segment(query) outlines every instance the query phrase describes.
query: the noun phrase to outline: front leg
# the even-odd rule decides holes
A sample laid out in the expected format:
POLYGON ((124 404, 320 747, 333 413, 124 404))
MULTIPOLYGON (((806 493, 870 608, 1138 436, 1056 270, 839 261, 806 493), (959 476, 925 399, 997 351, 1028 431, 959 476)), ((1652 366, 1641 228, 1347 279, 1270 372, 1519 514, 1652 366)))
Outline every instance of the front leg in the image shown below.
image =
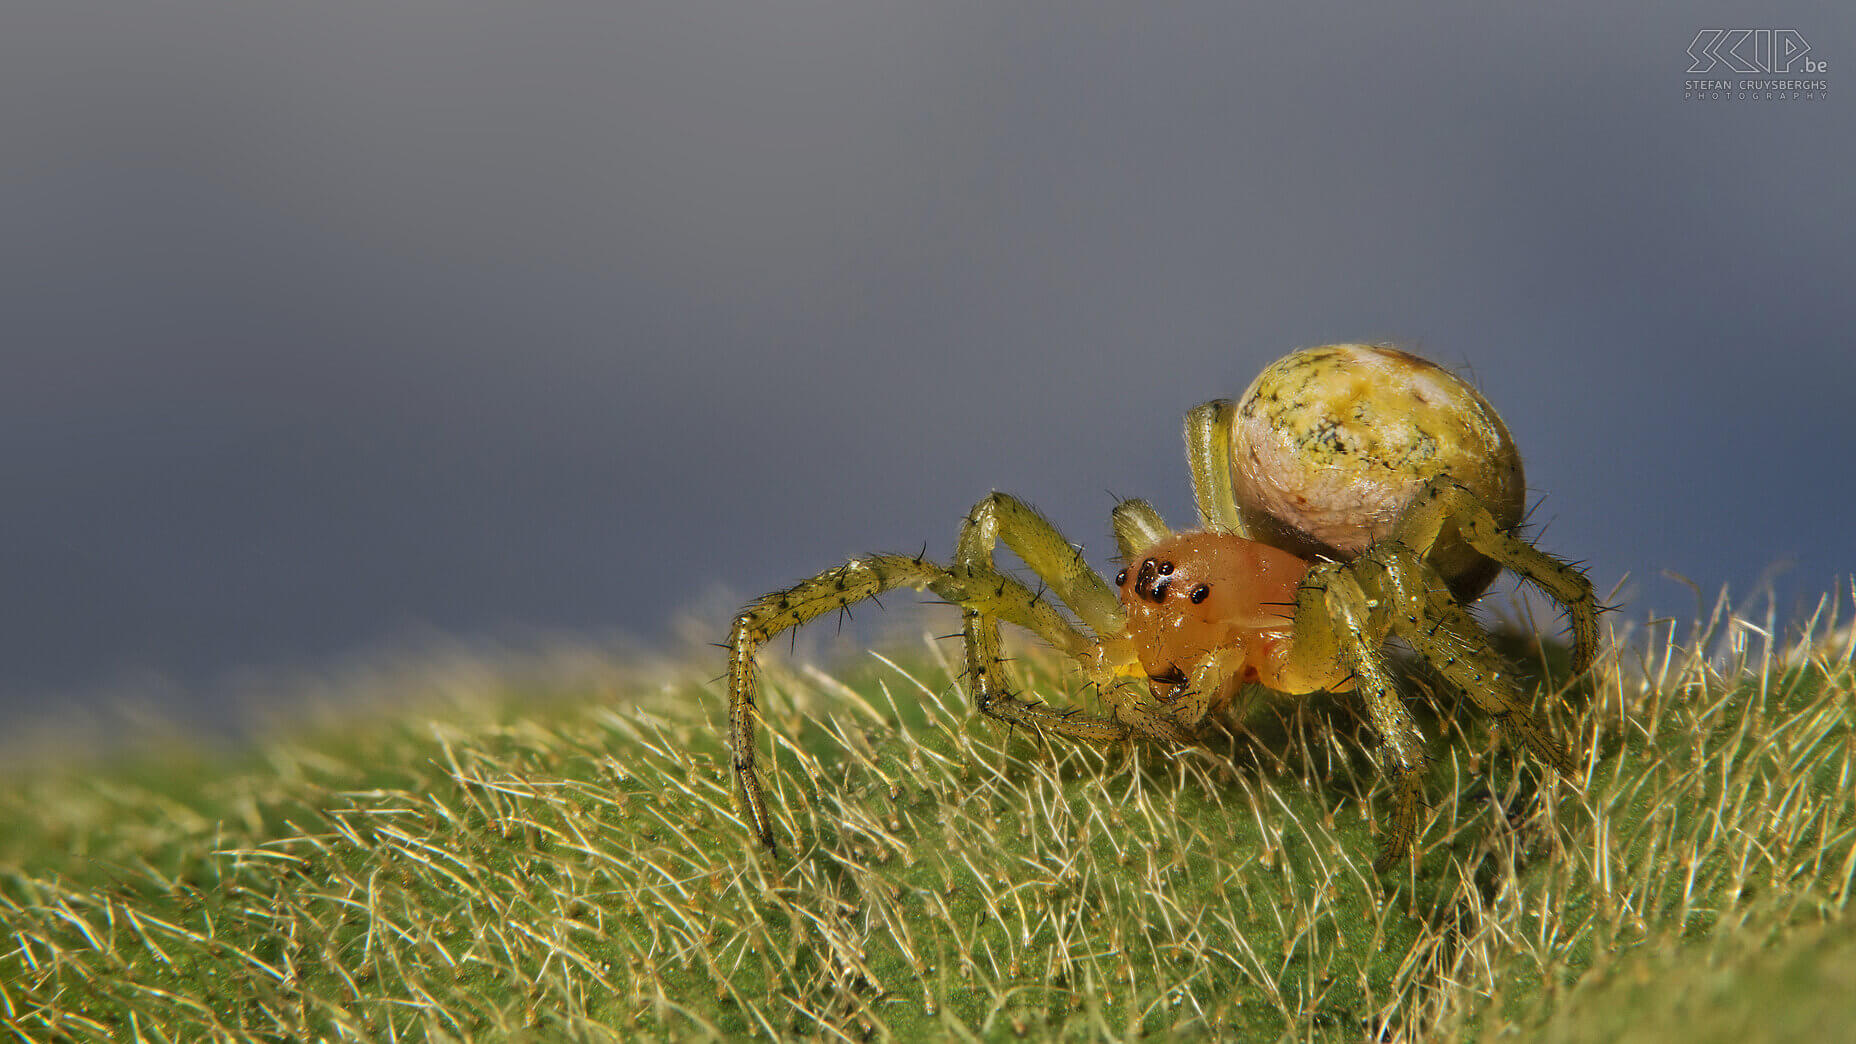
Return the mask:
MULTIPOLYGON (((1110 712, 1106 718, 1019 698, 1007 675, 997 619, 1012 619, 973 600, 971 595, 962 603, 966 674, 977 708, 984 714, 1011 725, 1048 729, 1074 739, 1097 743, 1123 740, 1136 733, 1178 742, 1191 740, 1141 687, 1095 664, 1100 638, 1092 642, 1077 635, 1074 641, 1052 643, 1084 664, 1110 712)), ((982 589, 999 583, 1002 577, 993 558, 1000 539, 1099 635, 1120 633, 1126 615, 1114 593, 1056 528, 1033 509, 1011 495, 995 492, 974 506, 960 529, 952 572, 956 578, 987 578, 973 584, 982 589)), ((1050 639, 1045 629, 1032 629, 1050 639)))
POLYGON ((975 505, 963 522, 957 541, 954 570, 968 569, 997 572, 994 555, 997 542, 1002 540, 1064 604, 1076 612, 1081 621, 1098 635, 1120 631, 1126 616, 1113 589, 1086 563, 1079 548, 1069 542, 1047 519, 1025 502, 1009 494, 994 492, 975 505))
MULTIPOLYGON (((752 602, 735 617, 729 636, 729 739, 737 795, 759 840, 770 849, 776 848, 772 821, 756 769, 757 675, 754 659, 756 650, 774 636, 819 616, 897 588, 929 589, 948 602, 959 606, 970 621, 981 621, 982 677, 1000 679, 997 621, 1004 620, 1033 631, 1057 649, 1084 660, 1095 645, 1044 600, 1016 580, 989 568, 966 565, 952 571, 924 558, 898 555, 874 555, 857 559, 752 602)), ((1065 711, 1015 701, 997 717, 1023 707, 1022 723, 1048 725, 1083 739, 1120 739, 1128 729, 1117 723, 1079 718, 1074 710, 1065 711)))
POLYGON ((1172 535, 1159 512, 1144 499, 1121 500, 1111 512, 1111 524, 1121 559, 1125 563, 1137 560, 1147 548, 1172 535))
POLYGON ((729 635, 729 740, 737 798, 746 811, 757 838, 771 851, 777 847, 763 788, 756 771, 757 675, 754 652, 773 636, 825 613, 848 608, 851 604, 899 587, 924 588, 949 579, 948 571, 926 559, 892 555, 878 555, 850 561, 786 589, 766 594, 742 609, 735 617, 729 635))

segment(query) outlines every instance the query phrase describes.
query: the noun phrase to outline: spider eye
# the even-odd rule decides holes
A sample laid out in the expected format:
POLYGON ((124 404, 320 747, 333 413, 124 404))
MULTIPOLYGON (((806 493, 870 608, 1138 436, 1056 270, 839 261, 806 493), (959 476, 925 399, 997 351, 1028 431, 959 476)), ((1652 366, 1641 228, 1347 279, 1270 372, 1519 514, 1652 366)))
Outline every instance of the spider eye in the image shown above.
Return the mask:
POLYGON ((1128 576, 1127 570, 1124 568, 1118 572, 1115 578, 1115 583, 1117 587, 1125 586, 1128 576))
POLYGON ((1209 586, 1202 584, 1194 588, 1190 595, 1190 600, 1195 604, 1202 603, 1209 594, 1209 586))
POLYGON ((1163 601, 1166 596, 1168 588, 1170 585, 1170 580, 1162 580, 1152 589, 1152 597, 1155 602, 1163 601))
POLYGON ((1144 590, 1150 585, 1155 575, 1156 562, 1151 557, 1143 562, 1136 579, 1137 591, 1144 590))
POLYGON ((1163 576, 1168 576, 1174 572, 1174 564, 1170 561, 1164 561, 1159 564, 1158 573, 1163 576))

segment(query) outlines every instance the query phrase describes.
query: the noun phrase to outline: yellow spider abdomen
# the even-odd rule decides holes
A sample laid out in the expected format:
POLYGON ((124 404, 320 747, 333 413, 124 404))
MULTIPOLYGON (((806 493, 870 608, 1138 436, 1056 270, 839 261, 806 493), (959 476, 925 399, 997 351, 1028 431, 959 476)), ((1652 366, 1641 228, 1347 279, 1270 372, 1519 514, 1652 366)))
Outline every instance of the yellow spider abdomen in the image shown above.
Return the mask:
MULTIPOLYGON (((1275 362, 1254 380, 1240 401, 1231 431, 1232 477, 1237 504, 1250 535, 1309 558, 1325 556, 1346 562, 1392 531, 1416 495, 1433 479, 1446 474, 1478 496, 1504 530, 1522 519, 1525 490, 1522 463, 1509 432, 1491 405, 1467 382, 1434 363, 1394 348, 1346 343, 1298 351, 1275 362)), ((1420 549, 1462 600, 1481 594, 1500 567, 1470 548, 1452 526, 1447 526, 1432 549, 1420 549)))

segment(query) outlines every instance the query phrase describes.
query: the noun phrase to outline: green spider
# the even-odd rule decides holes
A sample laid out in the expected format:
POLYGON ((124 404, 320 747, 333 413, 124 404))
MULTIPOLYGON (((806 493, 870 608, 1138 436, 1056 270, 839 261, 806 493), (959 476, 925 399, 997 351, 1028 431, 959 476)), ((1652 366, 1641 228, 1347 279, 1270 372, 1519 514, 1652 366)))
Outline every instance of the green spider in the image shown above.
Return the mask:
POLYGON ((1187 745, 1204 718, 1231 704, 1248 682, 1288 694, 1356 690, 1378 735, 1378 759, 1393 781, 1394 805, 1374 869, 1384 873, 1409 851, 1418 826, 1424 742, 1380 650, 1395 635, 1562 775, 1576 770, 1567 750, 1528 706, 1511 672, 1466 608, 1505 567, 1541 588, 1569 611, 1577 672, 1590 666, 1598 641, 1592 583, 1581 570, 1517 537, 1525 490, 1520 457, 1500 417, 1468 383, 1433 363, 1388 346, 1333 345, 1294 352, 1266 368, 1240 399, 1211 401, 1189 412, 1184 430, 1201 528, 1173 533, 1145 500, 1122 500, 1111 513, 1123 568, 1110 585, 1045 518, 1014 497, 996 492, 979 502, 961 525, 951 566, 905 555, 863 556, 749 603, 734 619, 729 636, 729 737, 739 801, 761 843, 775 849, 774 826, 756 770, 755 650, 774 635, 893 588, 926 589, 962 609, 966 681, 980 712, 1001 721, 1104 744, 1144 736, 1187 745), (1102 716, 1021 699, 1006 679, 999 627, 1003 620, 1028 630, 1076 660, 1106 705, 1102 716), (1001 539, 1073 614, 1073 620, 994 563, 1001 539))

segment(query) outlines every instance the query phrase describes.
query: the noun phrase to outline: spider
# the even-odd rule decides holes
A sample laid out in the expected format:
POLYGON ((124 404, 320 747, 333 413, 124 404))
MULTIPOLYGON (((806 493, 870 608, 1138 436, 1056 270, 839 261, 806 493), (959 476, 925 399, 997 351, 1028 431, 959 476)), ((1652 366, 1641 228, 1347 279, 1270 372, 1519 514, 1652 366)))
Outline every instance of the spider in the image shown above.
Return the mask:
POLYGON ((1239 400, 1211 401, 1189 411, 1184 431, 1200 529, 1173 532, 1143 499, 1120 500, 1110 518, 1124 568, 1108 583, 1042 515, 1015 497, 996 492, 977 503, 961 525, 951 565, 894 553, 860 557, 749 603, 734 619, 729 637, 729 739, 738 800, 761 843, 777 851, 773 824, 756 770, 755 650, 775 634, 894 588, 925 589, 961 609, 966 683, 980 712, 1003 722, 1101 744, 1144 737, 1188 745, 1205 718, 1230 706, 1249 682, 1287 694, 1357 690, 1378 739, 1377 756, 1395 791, 1375 871, 1389 871, 1410 850, 1419 817, 1424 738, 1396 688, 1381 646, 1398 637, 1540 759, 1565 775, 1575 770, 1567 750, 1529 708, 1512 674, 1466 607, 1507 567, 1567 608, 1577 673, 1591 665, 1597 642, 1595 591, 1583 571, 1517 537, 1525 490, 1521 460, 1500 417, 1468 383, 1436 364, 1393 347, 1349 344, 1299 350, 1268 366, 1239 400), (1019 697, 1006 677, 999 623, 1023 627, 1074 659, 1097 689, 1107 713, 1095 715, 1019 697), (1001 539, 1075 619, 994 563, 1001 539))

